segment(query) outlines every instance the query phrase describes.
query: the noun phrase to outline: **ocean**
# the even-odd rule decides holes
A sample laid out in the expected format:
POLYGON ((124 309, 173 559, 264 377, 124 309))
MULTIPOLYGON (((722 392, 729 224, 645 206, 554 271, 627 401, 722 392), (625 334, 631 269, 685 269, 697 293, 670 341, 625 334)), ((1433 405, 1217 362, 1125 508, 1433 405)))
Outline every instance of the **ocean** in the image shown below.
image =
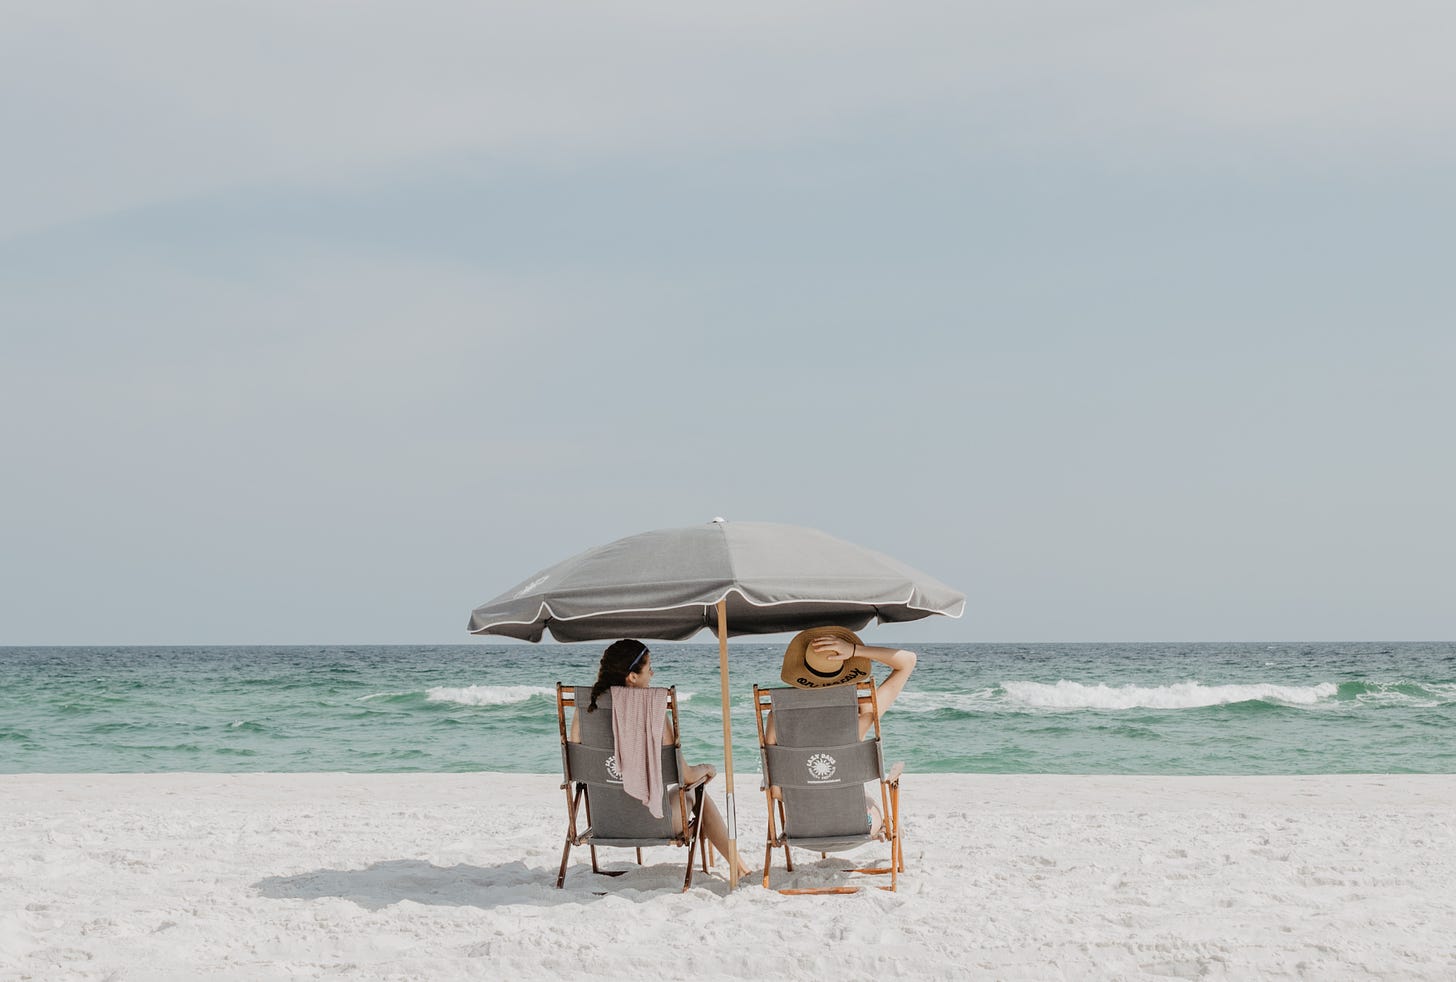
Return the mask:
MULTIPOLYGON (((916 772, 1210 775, 1209 774, 1456 773, 1456 643, 918 644, 919 663, 909 687, 884 720, 886 756, 916 772)), ((0 647, 0 773, 99 772, 559 772, 560 762, 553 684, 591 684, 603 645, 535 645, 96 647, 0 647)), ((687 756, 692 761, 723 761, 716 644, 652 644, 656 683, 678 687, 687 756)), ((730 644, 735 766, 740 771, 758 770, 750 687, 777 684, 783 645, 735 639, 730 644)))

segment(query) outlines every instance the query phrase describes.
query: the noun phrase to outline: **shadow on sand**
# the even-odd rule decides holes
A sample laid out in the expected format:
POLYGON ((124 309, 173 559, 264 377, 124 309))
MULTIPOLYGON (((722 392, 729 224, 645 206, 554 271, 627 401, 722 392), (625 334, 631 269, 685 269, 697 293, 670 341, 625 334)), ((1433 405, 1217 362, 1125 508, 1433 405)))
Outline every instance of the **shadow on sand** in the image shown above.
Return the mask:
MULTIPOLYGON (((663 893, 680 893, 682 869, 675 865, 632 866, 620 877, 595 876, 575 864, 569 871, 565 889, 555 889, 555 872, 515 862, 484 867, 461 864, 448 868, 417 860, 391 860, 354 870, 323 869, 290 876, 267 877, 254 884, 254 889, 265 898, 313 900, 340 897, 373 912, 406 900, 423 905, 492 908, 509 905, 553 906, 593 901, 609 894, 640 902, 663 893)), ((726 893, 727 882, 721 876, 699 873, 694 877, 693 890, 705 889, 717 893, 726 893)))

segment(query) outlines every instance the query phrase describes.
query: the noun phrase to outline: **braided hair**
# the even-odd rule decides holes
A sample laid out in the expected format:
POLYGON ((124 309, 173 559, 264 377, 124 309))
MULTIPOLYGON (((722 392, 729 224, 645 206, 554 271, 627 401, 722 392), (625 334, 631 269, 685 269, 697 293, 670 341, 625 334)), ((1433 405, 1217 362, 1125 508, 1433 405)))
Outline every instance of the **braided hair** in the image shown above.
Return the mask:
POLYGON ((623 639, 615 642, 606 649, 601 660, 597 678, 591 689, 591 696, 587 711, 594 712, 597 708, 598 697, 613 686, 627 685, 627 676, 634 673, 649 653, 647 646, 639 641, 631 639, 623 639))

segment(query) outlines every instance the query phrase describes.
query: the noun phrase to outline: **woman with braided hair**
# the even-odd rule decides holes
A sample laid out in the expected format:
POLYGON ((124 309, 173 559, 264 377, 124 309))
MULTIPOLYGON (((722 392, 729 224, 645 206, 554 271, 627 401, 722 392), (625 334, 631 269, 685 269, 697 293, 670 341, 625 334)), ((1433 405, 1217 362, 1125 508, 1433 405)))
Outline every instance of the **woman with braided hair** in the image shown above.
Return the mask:
MULTIPOLYGON (((650 650, 641 641, 624 639, 615 642, 606 649, 601 659, 597 678, 592 687, 590 700, 585 712, 597 712, 597 700, 613 686, 647 688, 651 686, 653 675, 650 650)), ((729 839, 726 825, 716 804, 711 798, 704 796, 701 827, 709 842, 725 857, 729 855, 729 839)), ((681 776, 683 783, 690 784, 705 776, 716 776, 716 768, 710 764, 686 765, 681 776)), ((674 829, 680 832, 684 827, 684 820, 677 795, 669 795, 672 804, 674 829)), ((569 738, 571 742, 579 742, 579 719, 573 715, 569 738)), ((664 742, 670 743, 675 739, 668 721, 664 726, 664 742)), ((752 873, 739 857, 740 878, 752 873)))

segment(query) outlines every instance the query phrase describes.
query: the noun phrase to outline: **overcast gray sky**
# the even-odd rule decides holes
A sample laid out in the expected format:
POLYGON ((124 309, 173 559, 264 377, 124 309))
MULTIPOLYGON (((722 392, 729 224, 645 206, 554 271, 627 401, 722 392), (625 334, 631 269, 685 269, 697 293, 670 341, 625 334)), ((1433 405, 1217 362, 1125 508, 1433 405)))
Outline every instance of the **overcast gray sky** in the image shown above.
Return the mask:
POLYGON ((966 617, 869 630, 872 639, 972 641, 1450 639, 1454 636, 1456 237, 1456 15, 1445 3, 1122 3, 701 4, 64 3, 7 3, 0 50, 0 643, 462 642, 469 608, 565 556, 636 531, 724 517, 808 524, 892 554, 967 592, 966 617))

